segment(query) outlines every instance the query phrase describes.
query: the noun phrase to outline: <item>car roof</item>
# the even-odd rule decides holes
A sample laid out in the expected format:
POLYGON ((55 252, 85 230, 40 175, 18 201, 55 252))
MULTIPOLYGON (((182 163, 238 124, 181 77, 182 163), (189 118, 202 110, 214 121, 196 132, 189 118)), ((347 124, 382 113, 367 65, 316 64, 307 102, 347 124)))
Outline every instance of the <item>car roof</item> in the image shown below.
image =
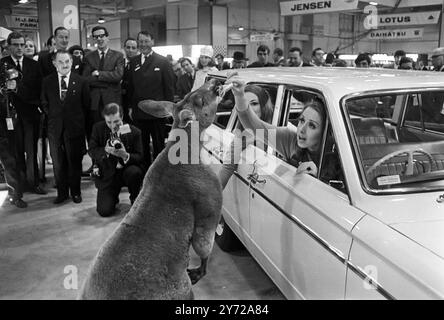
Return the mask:
MULTIPOLYGON (((358 93, 377 90, 417 88, 432 88, 439 87, 444 89, 444 73, 439 72, 384 69, 374 69, 314 67, 305 67, 301 68, 287 67, 268 67, 266 68, 254 68, 236 69, 242 79, 248 82, 255 82, 281 84, 290 84, 317 89, 323 92, 327 91, 339 98, 349 94, 358 93)), ((226 78, 226 73, 235 70, 224 70, 217 72, 210 72, 210 75, 218 75, 226 78)))

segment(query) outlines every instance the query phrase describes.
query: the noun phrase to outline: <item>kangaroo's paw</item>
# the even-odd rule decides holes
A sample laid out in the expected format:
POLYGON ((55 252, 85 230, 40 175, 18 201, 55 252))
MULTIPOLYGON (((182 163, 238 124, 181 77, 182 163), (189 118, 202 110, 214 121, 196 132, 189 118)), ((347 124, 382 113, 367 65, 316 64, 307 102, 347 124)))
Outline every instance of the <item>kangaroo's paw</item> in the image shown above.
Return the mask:
POLYGON ((200 267, 199 268, 191 269, 187 269, 188 274, 193 285, 197 283, 200 279, 204 277, 206 273, 204 269, 200 267))

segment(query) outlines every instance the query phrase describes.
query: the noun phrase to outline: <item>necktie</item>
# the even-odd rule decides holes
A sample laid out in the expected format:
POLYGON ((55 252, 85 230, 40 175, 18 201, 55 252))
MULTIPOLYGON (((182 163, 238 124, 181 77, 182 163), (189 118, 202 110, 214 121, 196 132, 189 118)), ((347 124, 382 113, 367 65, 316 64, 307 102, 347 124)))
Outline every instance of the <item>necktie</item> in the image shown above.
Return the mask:
POLYGON ((144 55, 144 61, 143 63, 144 65, 149 57, 149 55, 144 55))
POLYGON ((17 60, 17 69, 19 72, 23 72, 22 71, 21 65, 19 60, 17 60))
POLYGON ((66 83, 65 78, 66 80, 66 76, 62 76, 61 79, 61 101, 64 101, 66 97, 67 93, 67 88, 68 90, 66 83))
POLYGON ((97 70, 102 71, 104 67, 104 60, 105 52, 103 51, 100 52, 101 55, 99 65, 99 69, 97 70))

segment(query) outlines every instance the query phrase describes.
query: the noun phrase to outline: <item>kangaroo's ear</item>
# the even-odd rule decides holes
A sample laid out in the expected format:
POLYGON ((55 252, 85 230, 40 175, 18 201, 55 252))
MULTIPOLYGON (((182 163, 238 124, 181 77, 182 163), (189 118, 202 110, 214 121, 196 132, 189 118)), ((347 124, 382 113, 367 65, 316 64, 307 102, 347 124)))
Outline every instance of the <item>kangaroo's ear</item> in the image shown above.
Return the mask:
POLYGON ((173 102, 167 101, 166 101, 165 101, 143 100, 138 103, 138 108, 139 108, 146 113, 153 116, 160 118, 165 118, 171 116, 172 116, 173 110, 175 104, 173 102))

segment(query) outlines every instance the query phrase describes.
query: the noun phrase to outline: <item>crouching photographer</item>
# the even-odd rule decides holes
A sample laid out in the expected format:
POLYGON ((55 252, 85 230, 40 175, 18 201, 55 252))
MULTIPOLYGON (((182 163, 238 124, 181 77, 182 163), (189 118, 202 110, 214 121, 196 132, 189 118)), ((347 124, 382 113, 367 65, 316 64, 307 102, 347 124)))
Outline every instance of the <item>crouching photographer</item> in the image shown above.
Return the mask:
POLYGON ((119 194, 122 187, 127 185, 130 195, 130 200, 132 205, 140 190, 143 179, 144 172, 142 168, 143 154, 141 131, 137 128, 131 125, 123 123, 123 114, 122 107, 115 103, 110 103, 105 106, 102 113, 104 121, 99 122, 94 125, 89 143, 89 154, 95 163, 92 174, 95 180, 95 184, 98 190, 97 197, 97 211, 101 217, 107 217, 114 214, 116 205, 119 201, 119 194))

